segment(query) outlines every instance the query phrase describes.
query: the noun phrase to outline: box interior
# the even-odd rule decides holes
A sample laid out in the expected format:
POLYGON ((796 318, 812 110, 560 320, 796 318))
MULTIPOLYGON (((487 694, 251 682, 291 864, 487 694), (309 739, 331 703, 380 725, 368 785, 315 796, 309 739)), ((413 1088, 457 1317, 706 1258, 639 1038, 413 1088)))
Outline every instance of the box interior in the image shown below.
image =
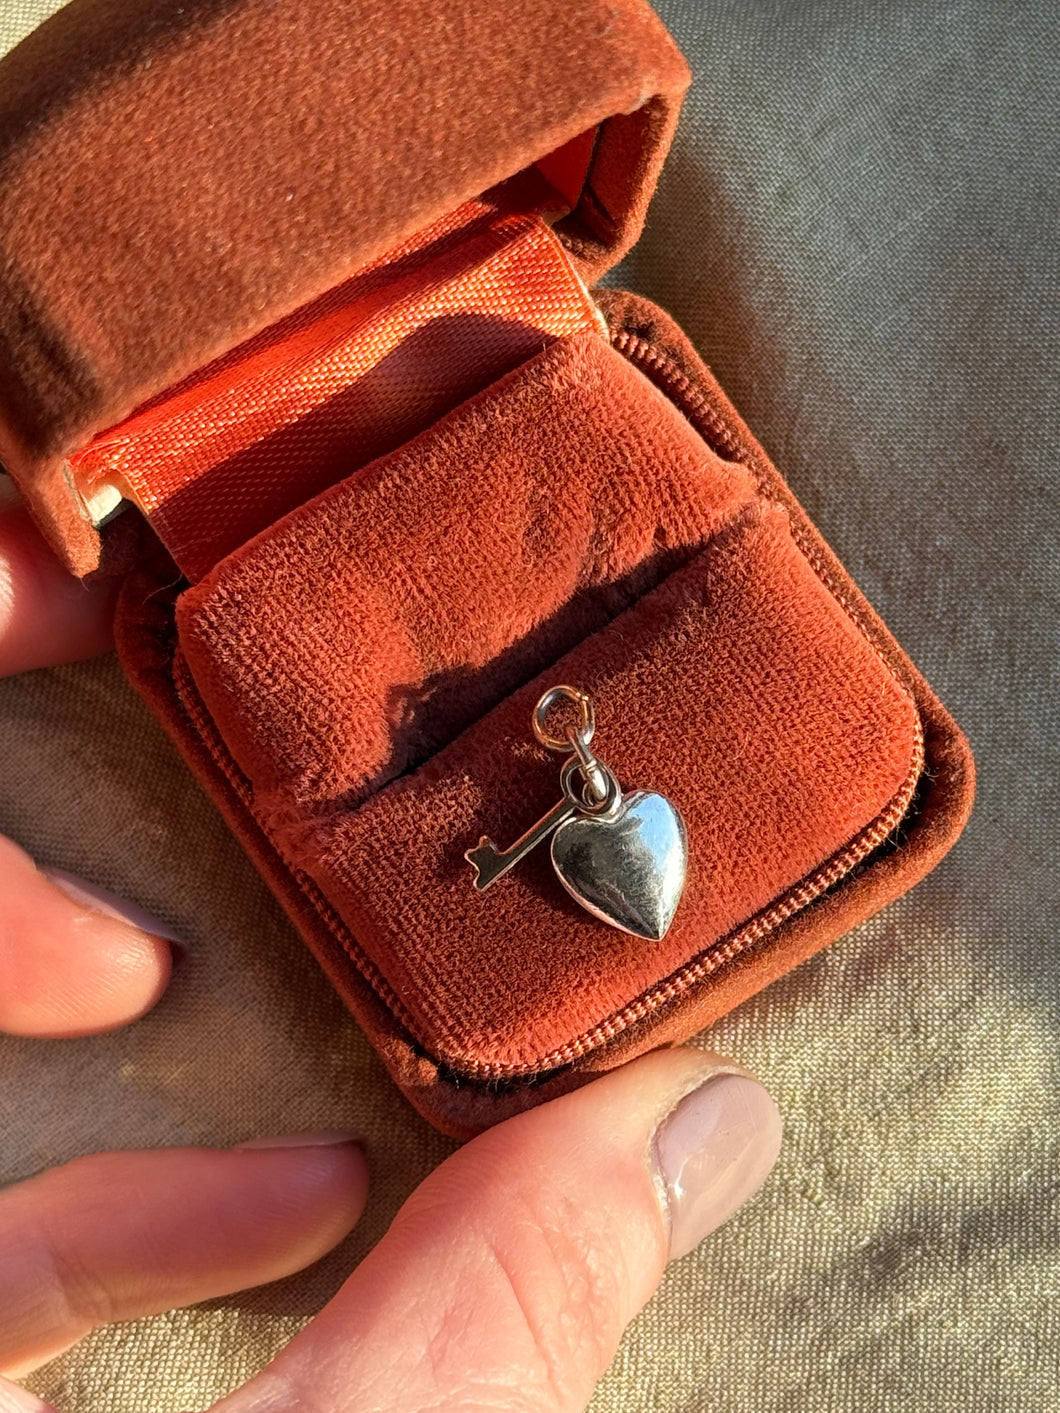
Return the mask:
POLYGON ((924 755, 914 700, 793 542, 787 510, 764 495, 750 467, 713 451, 674 406, 594 328, 559 339, 407 443, 345 478, 224 559, 178 600, 175 683, 190 716, 205 710, 246 788, 253 812, 292 868, 314 879, 426 1053, 465 1076, 532 1074, 567 1062, 575 1049, 679 994, 682 976, 739 933, 751 941, 856 867, 893 829, 911 801, 924 755), (583 687, 598 701, 598 748, 626 789, 658 789, 676 803, 688 823, 692 862, 686 895, 668 936, 655 945, 605 927, 565 897, 542 849, 488 894, 477 894, 463 853, 482 836, 515 838, 559 798, 557 761, 532 743, 528 720, 537 695, 560 680, 583 687))

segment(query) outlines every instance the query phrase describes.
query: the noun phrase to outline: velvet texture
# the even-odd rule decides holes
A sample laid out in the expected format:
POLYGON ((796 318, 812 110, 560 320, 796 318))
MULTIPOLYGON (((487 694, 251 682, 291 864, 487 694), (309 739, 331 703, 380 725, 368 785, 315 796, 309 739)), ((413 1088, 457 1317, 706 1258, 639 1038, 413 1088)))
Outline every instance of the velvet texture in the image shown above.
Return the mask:
POLYGON ((663 313, 630 296, 605 295, 614 345, 639 372, 587 335, 555 347, 396 454, 330 491, 229 560, 179 605, 184 648, 178 648, 161 566, 127 585, 121 647, 128 670, 173 732, 413 1102, 438 1125, 462 1136, 654 1045, 684 1038, 907 888, 955 839, 971 801, 971 766, 964 740, 835 562, 693 352, 663 313), (662 951, 643 948, 585 917, 562 893, 542 854, 485 895, 474 894, 461 853, 487 829, 503 844, 558 798, 556 764, 529 743, 529 706, 552 670, 485 710, 565 645, 564 631, 577 643, 556 672, 582 679, 601 702, 600 749, 628 786, 664 789, 682 806, 697 842, 687 897, 662 951), (545 450, 559 490, 586 480, 610 493, 584 497, 581 515, 551 517, 567 556, 541 538, 524 493, 545 450), (583 593, 593 517, 618 501, 622 512, 607 528, 620 552, 614 576, 583 593), (479 653, 491 669, 452 671, 460 634, 439 632, 454 608, 479 625, 479 653), (311 727, 314 711, 353 713, 375 726, 351 750, 311 727), (502 455, 513 488, 511 518, 483 514, 476 491, 502 455), (569 565, 554 600, 522 600, 542 561, 569 565), (494 592, 479 597, 431 546, 469 555, 494 592), (375 574, 407 513, 415 552, 375 574), (401 663, 407 713, 386 698, 380 662, 401 663), (554 448, 557 417, 578 456, 558 472, 554 448), (367 589, 383 597, 363 619, 342 610, 367 589), (303 567, 308 553, 333 555, 315 589, 303 567), (557 636, 554 602, 567 593, 579 608, 557 636), (321 612, 328 629, 308 644, 299 629, 321 612), (447 473, 456 454, 467 458, 467 486, 447 473), (513 558, 513 526, 535 527, 513 558), (448 517, 459 505, 478 534, 448 517), (508 611, 516 601, 530 617, 513 625, 508 611), (919 731, 925 730, 926 770, 919 771, 919 731), (287 616, 263 606, 283 595, 287 616), (670 548, 661 560, 652 524, 670 548), (628 442, 605 431, 612 416, 628 442), (271 693, 267 710, 247 705, 271 693))
POLYGON ((200 693, 240 769, 253 784, 256 809, 268 828, 297 848, 324 818, 353 809, 395 777, 422 763, 511 692, 635 601, 671 568, 733 521, 755 492, 748 470, 716 456, 667 400, 599 334, 587 333, 555 344, 392 455, 382 458, 264 532, 181 597, 177 612, 181 646, 200 693))
POLYGON ((688 68, 644 0, 511 0, 499 25, 495 0, 464 0, 458 10, 406 0, 212 0, 166 1, 76 0, 5 59, 0 84, 0 454, 49 536, 79 574, 97 567, 100 546, 66 479, 65 458, 171 384, 311 300, 469 199, 556 153, 544 166, 575 206, 556 226, 585 276, 596 277, 635 241, 673 127, 688 68))

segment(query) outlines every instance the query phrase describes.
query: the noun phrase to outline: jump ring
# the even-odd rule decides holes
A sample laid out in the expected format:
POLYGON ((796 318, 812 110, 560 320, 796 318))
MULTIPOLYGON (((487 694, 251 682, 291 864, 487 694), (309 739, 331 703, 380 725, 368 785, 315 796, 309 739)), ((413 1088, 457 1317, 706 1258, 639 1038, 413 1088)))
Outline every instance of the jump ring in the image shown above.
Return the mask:
POLYGON ((577 707, 579 723, 574 734, 583 747, 587 748, 595 733, 595 713, 592 700, 585 692, 567 685, 557 685, 544 693, 535 706, 532 719, 533 731, 539 743, 551 750, 564 753, 571 751, 572 747, 577 751, 573 736, 557 737, 548 731, 545 723, 549 711, 560 700, 570 701, 577 707))

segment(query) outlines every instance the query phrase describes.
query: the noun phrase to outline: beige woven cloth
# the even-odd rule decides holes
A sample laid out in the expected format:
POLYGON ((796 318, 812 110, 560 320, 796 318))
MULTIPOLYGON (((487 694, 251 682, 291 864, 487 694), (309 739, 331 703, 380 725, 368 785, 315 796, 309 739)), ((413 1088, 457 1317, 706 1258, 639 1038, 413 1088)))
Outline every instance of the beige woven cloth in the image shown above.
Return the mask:
MULTIPOLYGON (((764 1076, 787 1117, 786 1148, 765 1191, 709 1243, 673 1268, 598 1392, 593 1413, 866 1413, 1060 1409, 1060 1042, 1055 863, 1060 706, 1057 699, 1058 194, 1057 6, 1041 3, 827 0, 780 6, 742 0, 663 0, 659 7, 692 60, 698 79, 645 238, 620 277, 670 308, 697 341, 816 519, 971 735, 982 773, 979 809, 957 852, 916 892, 714 1028, 709 1040, 764 1076)), ((39 858, 91 877, 167 919, 188 943, 188 956, 158 1010, 120 1035, 62 1044, 0 1040, 0 1178, 9 1181, 95 1148, 237 1141, 255 1134, 350 1126, 367 1133, 375 1189, 363 1228, 319 1267, 278 1285, 100 1333, 38 1375, 34 1387, 68 1413, 155 1413, 204 1407, 258 1368, 328 1296, 448 1145, 406 1107, 214 812, 109 658, 0 685, 0 826, 39 858)), ((53 0, 0 0, 0 51, 58 7, 53 0)))

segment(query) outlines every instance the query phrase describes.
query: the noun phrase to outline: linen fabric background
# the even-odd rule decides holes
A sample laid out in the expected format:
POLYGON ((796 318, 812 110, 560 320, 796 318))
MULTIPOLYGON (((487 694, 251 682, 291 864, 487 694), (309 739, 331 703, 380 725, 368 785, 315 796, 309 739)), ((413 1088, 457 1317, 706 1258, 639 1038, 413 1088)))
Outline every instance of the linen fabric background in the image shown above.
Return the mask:
MULTIPOLYGON (((1060 1409, 1060 968, 1057 964, 1058 528, 1060 261, 1060 11, 1052 0, 804 0, 656 0, 697 75, 643 240, 615 277, 669 308, 698 345, 817 523, 969 734, 980 765, 980 803, 956 852, 914 893, 734 1013, 701 1039, 761 1073, 786 1114, 787 1140, 776 1172, 758 1198, 698 1251, 673 1267, 598 1391, 592 1413, 751 1413, 1060 1409)), ((77 871, 137 901, 176 927, 189 949, 161 1006, 134 1027, 109 1037, 59 1043, 0 1040, 0 1180, 11 1181, 89 1150, 196 1142, 222 1145, 264 1133, 351 1126, 368 1135, 375 1188, 362 1228, 315 1269, 270 1287, 99 1333, 37 1375, 33 1387, 68 1413, 157 1413, 205 1406, 255 1371, 318 1308, 382 1231, 405 1195, 451 1148, 406 1105, 170 745, 108 658, 0 683, 0 826, 44 862, 77 871)), ((59 7, 51 0, 0 0, 0 51, 59 7)))

